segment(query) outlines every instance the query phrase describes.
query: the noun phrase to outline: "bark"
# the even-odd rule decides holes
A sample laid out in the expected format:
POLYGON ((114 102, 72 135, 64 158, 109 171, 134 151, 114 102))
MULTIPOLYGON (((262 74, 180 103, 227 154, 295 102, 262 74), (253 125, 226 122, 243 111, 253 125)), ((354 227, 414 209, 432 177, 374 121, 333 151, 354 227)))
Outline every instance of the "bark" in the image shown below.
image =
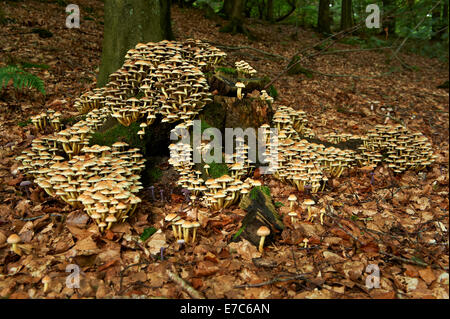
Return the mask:
POLYGON ((267 6, 266 19, 267 21, 272 22, 274 21, 274 4, 273 0, 268 0, 267 2, 267 6))
MULTIPOLYGON (((248 30, 244 27, 244 14, 245 0, 233 0, 233 6, 230 17, 230 22, 225 26, 221 29, 221 32, 226 32, 234 34, 239 33, 249 34, 248 30)), ((230 1, 232 0, 227 0, 230 1)))
POLYGON ((276 233, 282 231, 285 227, 280 216, 278 214, 272 200, 271 196, 263 191, 261 187, 254 187, 251 192, 242 198, 240 204, 239 203, 240 208, 246 210, 247 214, 242 221, 242 226, 232 238, 233 241, 238 241, 243 238, 248 240, 256 246, 259 246, 260 238, 256 233, 260 226, 265 226, 272 230, 270 234, 266 239, 265 243, 270 243, 276 233))
POLYGON ((280 17, 278 17, 275 21, 275 22, 279 22, 282 21, 287 18, 295 11, 296 7, 296 1, 294 0, 290 0, 292 1, 288 1, 288 3, 291 7, 289 11, 284 15, 280 17))
POLYGON ((99 87, 104 86, 108 81, 108 76, 122 66, 126 52, 138 43, 157 42, 166 39, 173 39, 170 21, 170 1, 164 0, 105 0, 105 19, 103 45, 100 69, 97 81, 99 87))
POLYGON ((329 34, 331 33, 330 24, 330 12, 329 7, 330 1, 328 0, 320 0, 319 5, 318 22, 317 26, 319 32, 329 34))
POLYGON ((341 30, 345 30, 351 28, 354 24, 353 15, 352 4, 352 0, 342 0, 341 19, 341 30))
POLYGON ((447 1, 443 4, 436 6, 432 12, 432 40, 441 40, 442 36, 445 32, 446 31, 445 27, 448 26, 448 1, 447 1), (442 13, 442 18, 441 15, 441 11, 442 13))
MULTIPOLYGON (((388 29, 388 33, 391 34, 395 34, 395 31, 396 21, 395 17, 387 17, 382 20, 383 27, 388 29)), ((395 0, 384 0, 382 1, 383 5, 383 13, 385 14, 389 11, 393 9, 395 5, 395 0)), ((396 14, 394 12, 392 15, 396 14)))
POLYGON ((234 4, 235 0, 225 0, 222 8, 220 12, 224 15, 226 19, 230 19, 232 15, 234 4))

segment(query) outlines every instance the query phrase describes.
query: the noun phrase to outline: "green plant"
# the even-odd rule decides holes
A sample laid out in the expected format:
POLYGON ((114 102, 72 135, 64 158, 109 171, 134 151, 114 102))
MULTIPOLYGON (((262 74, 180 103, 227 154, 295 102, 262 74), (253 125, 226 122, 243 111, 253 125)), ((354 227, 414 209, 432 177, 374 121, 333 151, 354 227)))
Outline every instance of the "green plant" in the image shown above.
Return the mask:
POLYGON ((256 186, 255 188, 254 186, 250 192, 250 197, 252 200, 256 200, 257 198, 257 191, 259 190, 263 193, 271 197, 270 188, 266 186, 256 186))
POLYGON ((281 202, 275 202, 274 205, 277 209, 278 208, 284 206, 286 206, 281 202))
POLYGON ((32 123, 31 119, 29 119, 25 121, 19 121, 18 124, 19 127, 24 127, 32 123))
POLYGON ((216 70, 216 72, 221 72, 219 73, 227 74, 235 76, 237 75, 237 70, 233 68, 223 67, 218 67, 214 70, 216 70))
POLYGON ((157 229, 153 227, 148 227, 150 228, 145 228, 143 232, 140 237, 140 239, 143 243, 144 242, 150 237, 157 231, 157 229))
POLYGON ((213 178, 217 178, 227 174, 229 174, 228 168, 226 164, 224 163, 217 163, 214 162, 210 163, 209 173, 212 179, 213 178))
POLYGON ((0 68, 0 89, 6 88, 11 81, 15 89, 22 90, 25 88, 36 89, 45 95, 45 91, 44 84, 43 80, 37 76, 30 73, 15 65, 8 65, 8 66, 0 68))

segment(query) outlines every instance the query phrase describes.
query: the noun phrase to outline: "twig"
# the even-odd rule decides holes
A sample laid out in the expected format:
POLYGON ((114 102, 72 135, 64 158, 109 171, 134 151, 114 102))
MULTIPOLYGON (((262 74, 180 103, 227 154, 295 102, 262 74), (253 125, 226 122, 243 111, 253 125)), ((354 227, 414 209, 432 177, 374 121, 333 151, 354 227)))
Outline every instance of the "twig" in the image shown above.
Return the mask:
POLYGON ((287 58, 283 56, 276 54, 268 52, 249 46, 226 46, 209 42, 210 43, 214 45, 218 48, 228 50, 252 50, 254 51, 262 54, 265 55, 278 58, 280 59, 287 60, 287 58))
POLYGON ((181 286, 181 288, 187 292, 192 298, 197 299, 206 299, 201 293, 196 290, 180 277, 176 274, 175 273, 170 271, 171 270, 167 270, 167 275, 168 273, 169 278, 177 284, 181 286))
MULTIPOLYGON (((33 221, 41 218, 47 215, 48 214, 44 214, 42 215, 26 218, 17 218, 16 216, 16 219, 23 221, 33 221)), ((53 217, 60 217, 64 216, 62 214, 52 213, 48 216, 53 217)))
POLYGON ((267 285, 270 285, 275 283, 284 282, 300 279, 305 279, 306 274, 297 274, 299 275, 291 276, 286 278, 282 278, 276 277, 274 279, 264 282, 255 284, 251 284, 241 285, 234 286, 234 288, 244 288, 259 287, 267 285))
MULTIPOLYGON (((383 255, 387 256, 395 260, 396 260, 407 263, 418 265, 424 267, 430 266, 427 263, 416 260, 409 259, 393 255, 380 250, 379 253, 383 255)), ((433 266, 436 267, 436 265, 433 266)))
POLYGON ((357 52, 366 51, 375 51, 380 50, 391 49, 392 47, 388 46, 390 47, 385 47, 369 48, 351 49, 338 50, 332 51, 327 51, 323 52, 323 50, 320 55, 331 55, 343 53, 357 52))

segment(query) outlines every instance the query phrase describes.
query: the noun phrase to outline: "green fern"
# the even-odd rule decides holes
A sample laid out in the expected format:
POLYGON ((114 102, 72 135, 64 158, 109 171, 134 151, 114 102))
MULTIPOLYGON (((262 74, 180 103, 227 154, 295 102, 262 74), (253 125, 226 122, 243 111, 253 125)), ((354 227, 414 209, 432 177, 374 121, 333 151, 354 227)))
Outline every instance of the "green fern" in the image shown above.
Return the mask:
POLYGON ((9 65, 0 69, 0 90, 7 86, 12 79, 13 86, 17 89, 22 90, 25 88, 30 88, 30 89, 34 88, 41 92, 44 96, 45 94, 44 82, 37 76, 25 71, 19 67, 13 65, 9 65))

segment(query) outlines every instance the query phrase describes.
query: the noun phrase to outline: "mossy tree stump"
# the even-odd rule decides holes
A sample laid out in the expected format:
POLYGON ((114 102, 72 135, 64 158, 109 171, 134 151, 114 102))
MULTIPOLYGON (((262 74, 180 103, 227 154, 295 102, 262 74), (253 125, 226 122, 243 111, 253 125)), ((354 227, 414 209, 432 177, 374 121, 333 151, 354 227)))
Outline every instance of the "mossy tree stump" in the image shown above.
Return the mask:
POLYGON ((243 197, 240 202, 239 207, 247 211, 247 215, 243 219, 241 228, 238 231, 232 238, 233 241, 238 241, 243 238, 249 241, 253 244, 257 246, 259 245, 260 238, 257 234, 257 230, 262 226, 268 227, 271 231, 270 235, 266 238, 266 243, 268 243, 273 239, 274 235, 284 229, 284 225, 273 204, 269 188, 265 186, 254 187, 249 194, 243 197))

